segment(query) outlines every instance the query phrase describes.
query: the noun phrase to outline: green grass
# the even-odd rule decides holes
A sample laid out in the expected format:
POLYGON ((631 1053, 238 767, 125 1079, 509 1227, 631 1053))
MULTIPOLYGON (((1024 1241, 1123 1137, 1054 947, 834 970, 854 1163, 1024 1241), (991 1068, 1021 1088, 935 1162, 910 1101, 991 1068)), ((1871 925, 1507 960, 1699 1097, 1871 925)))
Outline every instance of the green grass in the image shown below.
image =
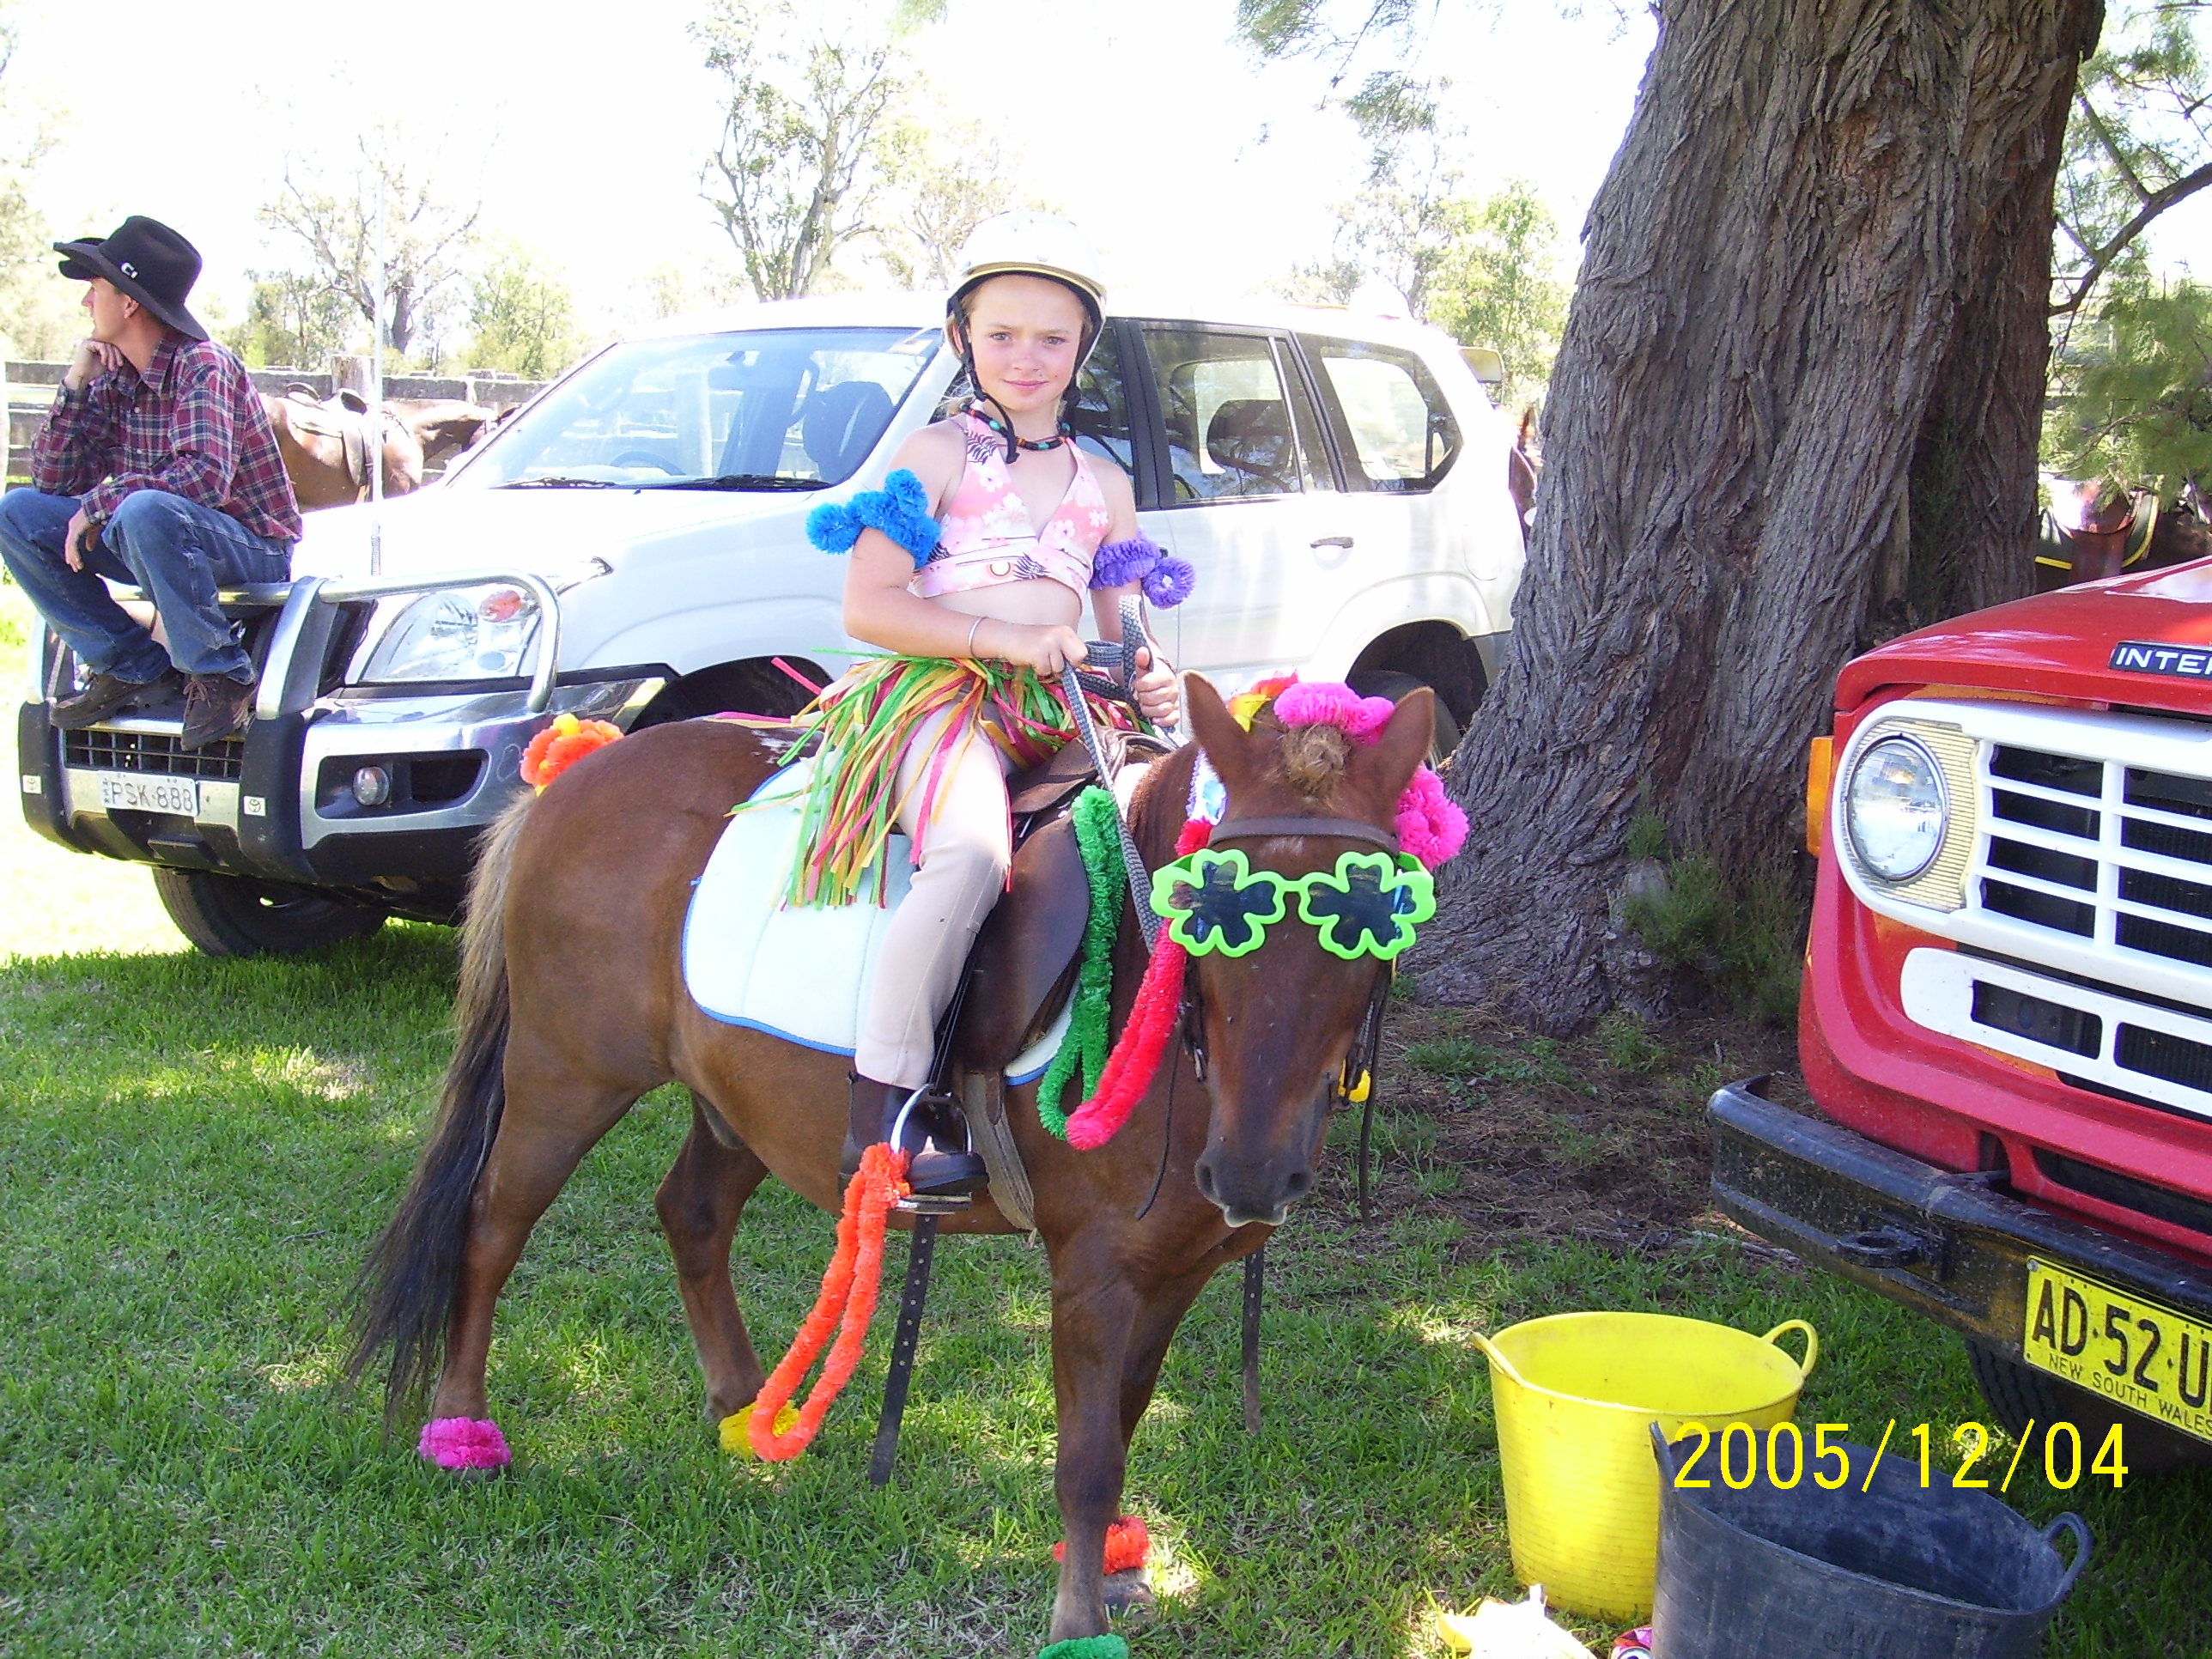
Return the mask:
MULTIPOLYGON (((333 1386, 348 1280, 405 1180, 443 1061, 453 938, 411 925, 312 959, 222 963, 191 955, 161 921, 141 872, 50 849, 10 820, 0 844, 0 1651, 10 1655, 651 1656, 1031 1656, 1042 1642, 1051 1590, 1053 1427, 1043 1261, 1018 1240, 946 1241, 896 1484, 878 1493, 863 1478, 888 1327, 812 1452, 780 1471, 732 1462, 716 1451, 649 1196, 687 1121, 671 1092, 648 1099, 596 1150, 541 1227, 501 1309, 490 1387, 518 1460, 504 1480, 456 1482, 380 1438, 375 1404, 333 1386)), ((1160 1539, 1161 1611, 1133 1640, 1146 1659, 1430 1655, 1429 1610, 1513 1593, 1487 1380, 1468 1335, 1563 1309, 1598 1306, 1687 1311, 1754 1330, 1804 1316, 1825 1341, 1800 1421, 1957 1423, 1977 1407, 1954 1345, 1878 1299, 1702 1236, 1649 1256, 1554 1243, 1480 1249, 1449 1221, 1407 1215, 1367 1230, 1293 1222, 1271 1249, 1262 1432, 1241 1431, 1235 1274, 1210 1286, 1182 1331, 1133 1454, 1128 1502, 1160 1539)), ((2078 1506, 2100 1534, 2100 1554, 2049 1650, 2066 1656, 2200 1654, 2212 1648, 2212 1598, 2197 1539, 2212 1482, 2197 1479, 2058 1496, 2028 1484, 2014 1500, 2039 1519, 2078 1506)), ((774 1187, 756 1200, 738 1249, 740 1294, 763 1350, 779 1352, 805 1309, 830 1246, 829 1220, 774 1187)), ((1440 1056, 1469 1080, 1558 1067, 1557 1051, 1537 1045, 1440 1056)), ((1385 1156, 1415 1157, 1426 1140, 1410 1121, 1382 1138, 1385 1156)))

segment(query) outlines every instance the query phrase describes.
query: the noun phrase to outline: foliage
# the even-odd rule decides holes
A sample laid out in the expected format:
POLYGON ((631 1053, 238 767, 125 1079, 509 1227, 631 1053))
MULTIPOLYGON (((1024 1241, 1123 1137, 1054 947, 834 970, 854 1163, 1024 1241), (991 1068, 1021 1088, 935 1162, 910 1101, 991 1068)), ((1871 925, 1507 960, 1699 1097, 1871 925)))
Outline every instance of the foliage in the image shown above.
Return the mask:
POLYGON ((1692 853, 1667 862, 1664 882, 1629 894, 1623 901, 1623 920, 1654 957, 1708 986, 1741 1016, 1784 1026, 1796 1018, 1806 918, 1804 908, 1782 877, 1761 873, 1738 888, 1729 882, 1709 854, 1692 853))
POLYGON ((475 276, 468 290, 467 315, 472 335, 466 358, 471 368, 510 371, 532 380, 549 380, 574 362, 580 349, 570 290, 537 252, 510 240, 475 276))
POLYGON ((961 250, 972 231, 986 219, 1021 206, 1041 207, 1042 204, 1022 197, 1012 182, 1022 172, 1018 152, 983 125, 940 110, 929 118, 895 122, 884 129, 879 159, 885 187, 875 237, 877 256, 900 287, 931 292, 950 288, 961 250))
POLYGON ((2075 319, 2067 339, 2054 354, 2051 394, 2046 404, 2042 454, 2045 466, 2062 477, 2091 480, 2109 479, 2129 489, 2153 489, 2169 500, 2185 486, 2212 481, 2212 289, 2188 281, 2164 284, 2132 271, 2108 285, 2092 314, 2075 319))
POLYGON ((249 365, 256 368, 288 367, 319 372, 332 355, 343 349, 353 310, 344 296, 315 276, 289 272, 270 274, 252 272, 253 288, 246 319, 224 336, 225 342, 249 365))
POLYGON ((1412 315, 1437 325, 1464 343, 1493 346, 1505 356, 1509 379, 1500 396, 1509 404, 1531 401, 1541 394, 1564 325, 1569 289, 1556 275, 1557 225, 1529 182, 1514 179, 1488 198, 1462 193, 1462 174, 1451 158, 1460 137, 1439 116, 1449 82, 1419 82, 1397 71, 1376 71, 1340 106, 1369 147, 1367 177, 1357 196, 1337 207, 1337 229, 1328 258, 1297 268, 1287 285, 1292 297, 1343 304, 1368 279, 1386 282, 1403 297, 1412 315))
POLYGON ((1430 284, 1424 315, 1462 343, 1494 347, 1504 356, 1508 378, 1499 397, 1507 405, 1531 401, 1547 380, 1564 327, 1570 289, 1556 274, 1557 225, 1528 180, 1514 180, 1486 199, 1464 198, 1455 204, 1451 237, 1430 284))
POLYGON ((691 26, 692 37, 706 49, 706 64, 727 82, 721 138, 702 169, 704 194, 742 259, 747 281, 759 300, 794 297, 821 290, 840 248, 872 229, 866 216, 886 184, 884 118, 910 68, 901 43, 911 23, 902 15, 862 7, 832 21, 819 9, 802 9, 795 0, 716 0, 705 21, 691 26))
POLYGON ((15 99, 9 74, 16 43, 13 0, 0 0, 0 355, 49 360, 64 356, 80 331, 80 321, 73 307, 80 291, 58 281, 49 246, 53 236, 29 196, 31 181, 53 140, 43 119, 15 99))
POLYGON ((338 295, 365 324, 377 313, 379 254, 383 257, 384 343, 401 356, 434 359, 440 330, 481 210, 480 203, 464 206, 444 195, 438 182, 448 166, 438 143, 418 144, 402 127, 387 122, 360 135, 356 159, 343 167, 287 159, 282 192, 261 209, 258 219, 305 263, 263 278, 338 295))
POLYGON ((2081 68, 2058 180, 2055 283, 2060 309, 2070 313, 2082 307, 2105 273, 2141 276, 2145 268, 2140 235, 2156 218, 2212 183, 2212 90, 2195 27, 2201 3, 2142 3, 2107 24, 2100 49, 2081 68))

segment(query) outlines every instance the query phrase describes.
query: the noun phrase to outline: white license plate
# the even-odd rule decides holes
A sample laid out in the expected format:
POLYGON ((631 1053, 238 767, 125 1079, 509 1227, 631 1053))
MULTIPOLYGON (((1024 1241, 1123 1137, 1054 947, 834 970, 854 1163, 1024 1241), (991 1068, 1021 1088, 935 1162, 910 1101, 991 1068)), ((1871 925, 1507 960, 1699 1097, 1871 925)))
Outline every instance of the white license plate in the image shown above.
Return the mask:
POLYGON ((102 806, 108 810, 129 810, 198 817, 199 802, 198 785, 196 780, 102 772, 96 775, 102 806))

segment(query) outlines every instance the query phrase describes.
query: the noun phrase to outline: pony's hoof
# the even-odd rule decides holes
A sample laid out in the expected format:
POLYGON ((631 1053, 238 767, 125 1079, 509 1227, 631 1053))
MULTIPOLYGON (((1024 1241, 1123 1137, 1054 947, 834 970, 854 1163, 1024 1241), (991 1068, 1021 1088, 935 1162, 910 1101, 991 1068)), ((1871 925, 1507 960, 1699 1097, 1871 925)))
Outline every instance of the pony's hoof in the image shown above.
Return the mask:
POLYGON ((511 1463, 511 1453, 500 1428, 494 1420, 455 1417, 433 1419, 426 1424, 418 1440, 418 1455, 442 1469, 454 1472, 500 1470, 511 1463))
POLYGON ((1103 1597, 1109 1613, 1118 1620, 1127 1618, 1136 1623, 1156 1610, 1156 1597, 1149 1581, 1148 1568, 1135 1567, 1104 1575, 1102 1585, 1103 1597))

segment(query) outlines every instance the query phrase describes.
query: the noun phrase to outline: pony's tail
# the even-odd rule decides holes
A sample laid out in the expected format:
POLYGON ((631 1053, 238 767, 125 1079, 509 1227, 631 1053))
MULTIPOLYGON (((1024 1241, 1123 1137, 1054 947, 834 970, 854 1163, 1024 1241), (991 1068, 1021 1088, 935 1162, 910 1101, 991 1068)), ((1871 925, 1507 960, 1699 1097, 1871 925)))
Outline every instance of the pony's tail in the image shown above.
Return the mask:
POLYGON ((456 1048, 444 1081, 435 1125, 398 1212, 375 1243, 356 1284, 348 1377, 356 1382, 384 1353, 386 1428, 428 1393, 442 1370, 449 1317, 462 1266, 474 1189, 498 1131, 504 1104, 503 1063, 511 1022, 502 916, 514 848, 535 796, 526 794, 501 815, 485 840, 469 892, 455 1008, 456 1048))

